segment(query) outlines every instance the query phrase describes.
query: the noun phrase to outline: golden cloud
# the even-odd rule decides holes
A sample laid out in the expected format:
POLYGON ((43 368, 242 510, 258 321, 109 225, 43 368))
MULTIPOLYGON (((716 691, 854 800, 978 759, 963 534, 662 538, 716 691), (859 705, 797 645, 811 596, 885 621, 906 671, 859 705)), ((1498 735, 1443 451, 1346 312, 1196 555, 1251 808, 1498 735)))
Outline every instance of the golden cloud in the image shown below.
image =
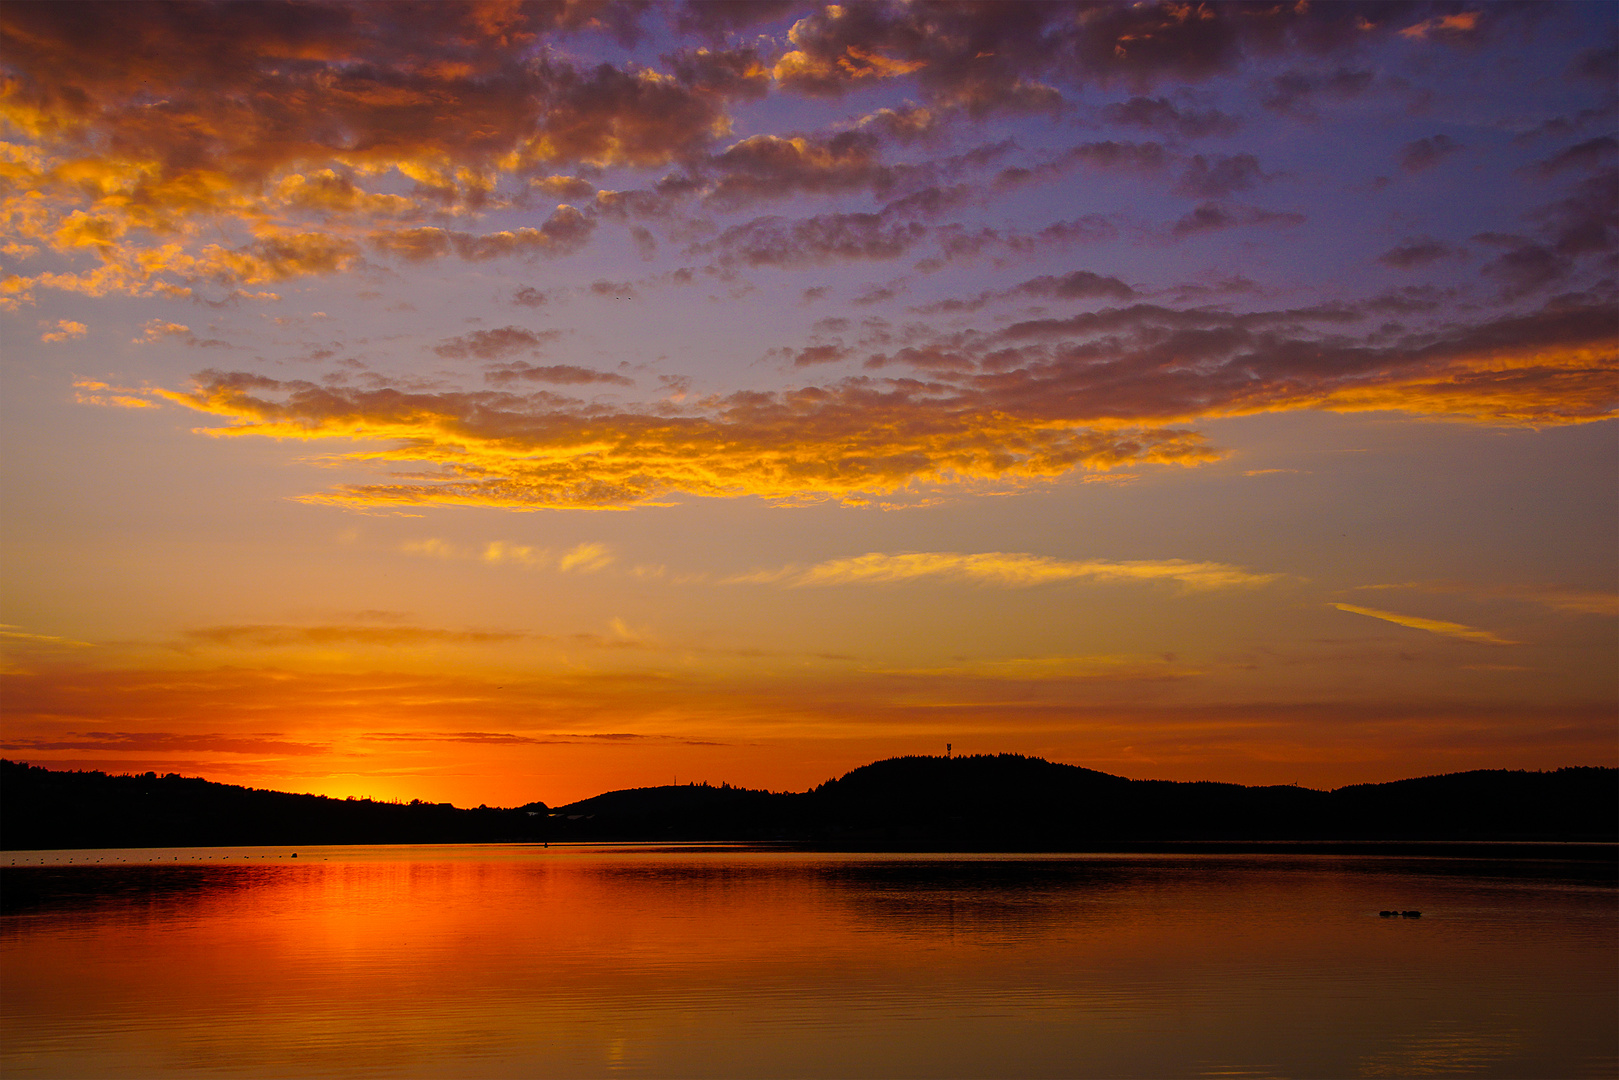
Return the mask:
POLYGON ((132 408, 157 408, 156 403, 142 391, 129 388, 114 387, 105 382, 87 379, 79 379, 74 382, 75 401, 81 404, 109 407, 132 408))
MULTIPOLYGON (((922 364, 928 379, 847 377, 830 385, 645 405, 590 405, 548 392, 423 391, 276 380, 241 372, 204 371, 189 390, 152 389, 143 393, 222 420, 202 433, 353 444, 333 459, 374 467, 409 466, 383 482, 342 485, 305 500, 352 506, 478 505, 522 509, 652 506, 683 495, 801 500, 840 499, 856 504, 900 492, 919 500, 937 488, 1012 487, 1082 471, 1100 473, 1138 463, 1198 464, 1222 457, 1196 432, 1172 425, 1204 418, 1306 409, 1383 410, 1501 424, 1575 424, 1605 419, 1619 413, 1619 350, 1606 304, 1561 302, 1542 311, 1410 336, 1397 344, 1358 342, 1346 335, 1312 336, 1297 328, 1313 320, 1340 326, 1363 317, 1355 305, 1330 304, 1297 311, 1227 312, 1136 303, 1066 318, 1023 321, 992 334, 967 331, 869 358, 865 365, 922 364)), ((572 366, 507 365, 484 373, 503 388, 529 378, 571 383, 629 380, 572 366)), ((451 339, 439 348, 450 355, 518 346, 541 336, 509 326, 451 339)), ((81 400, 96 404, 144 404, 134 392, 81 383, 81 400)), ((160 320, 148 326, 148 337, 181 332, 160 320)))
POLYGON ((398 549, 405 553, 445 559, 476 560, 492 565, 511 564, 533 568, 554 567, 561 572, 590 573, 603 569, 614 561, 614 557, 603 543, 583 542, 557 556, 547 549, 501 541, 489 541, 480 548, 454 545, 437 537, 404 542, 398 549))
POLYGON ((191 331, 189 326, 161 319, 150 319, 142 328, 143 332, 141 337, 132 339, 132 343, 139 344, 155 342, 167 337, 183 337, 189 335, 191 331))
POLYGON ((67 319, 60 319, 54 324, 54 328, 41 335, 40 340, 46 343, 58 343, 85 336, 89 330, 85 324, 67 319))
POLYGON ((732 578, 733 582, 779 582, 793 587, 914 581, 925 578, 1023 588, 1063 581, 1106 583, 1142 581, 1170 582, 1192 591, 1264 585, 1278 580, 1282 575, 1257 573, 1226 564, 1180 560, 1105 561, 1101 560, 1072 561, 1021 553, 908 552, 892 554, 876 552, 854 557, 828 561, 806 568, 788 568, 732 578))
POLYGON ((1479 643, 1499 645, 1513 645, 1522 643, 1504 639, 1491 632, 1456 623, 1400 614, 1341 603, 1332 603, 1332 607, 1348 612, 1386 621, 1410 628, 1479 643))
POLYGON ((441 473, 403 476, 390 483, 346 485, 304 499, 348 506, 479 505, 523 509, 649 505, 679 495, 781 499, 843 498, 920 486, 977 482, 1014 483, 1062 475, 1074 469, 1106 470, 1129 462, 1199 463, 1219 457, 1194 432, 1144 427, 1097 432, 1066 422, 1035 422, 901 390, 881 391, 860 381, 835 390, 813 388, 782 394, 738 393, 704 413, 570 411, 556 408, 555 399, 493 392, 412 393, 350 389, 211 371, 191 391, 152 390, 152 395, 228 422, 198 431, 218 437, 256 436, 305 441, 382 442, 383 448, 351 450, 339 457, 359 463, 427 463, 441 473))
POLYGON ((565 572, 590 573, 604 568, 613 561, 613 557, 604 545, 599 543, 582 543, 562 555, 558 562, 558 568, 565 572))
POLYGON ((518 545, 497 541, 492 541, 486 545, 480 557, 483 561, 493 564, 505 563, 509 562, 533 566, 544 565, 548 560, 548 553, 542 549, 537 549, 528 545, 518 545))
POLYGON ((1030 350, 1026 361, 978 375, 974 386, 1005 404, 1045 413, 1057 408, 1076 421, 1102 423, 1149 417, 1161 422, 1306 409, 1346 412, 1387 410, 1491 423, 1534 425, 1586 423, 1619 415, 1619 344, 1606 301, 1556 303, 1540 311, 1410 335, 1395 344, 1374 344, 1343 336, 1325 338, 1295 330, 1282 335, 1271 328, 1284 321, 1342 323, 1361 319, 1360 307, 1333 304, 1305 310, 1238 313, 1137 304, 1061 319, 1032 320, 1007 326, 1000 337, 1030 350))

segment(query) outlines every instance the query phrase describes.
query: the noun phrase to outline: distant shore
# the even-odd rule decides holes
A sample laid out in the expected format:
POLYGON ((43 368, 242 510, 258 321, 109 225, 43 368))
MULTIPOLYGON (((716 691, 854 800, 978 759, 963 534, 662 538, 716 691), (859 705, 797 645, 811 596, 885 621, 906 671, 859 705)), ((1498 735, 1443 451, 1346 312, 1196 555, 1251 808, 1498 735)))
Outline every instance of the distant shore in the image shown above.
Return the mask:
POLYGON ((95 848, 502 842, 777 842, 822 851, 1222 854, 1252 853, 1413 855, 1488 858, 1610 859, 1619 835, 1619 769, 1578 766, 1546 772, 1477 771, 1320 791, 1300 787, 1137 781, 1021 755, 978 755, 967 757, 906 757, 874 762, 801 794, 695 784, 614 791, 554 809, 539 801, 520 807, 459 809, 448 804, 342 799, 251 789, 187 777, 58 771, 0 760, 0 849, 11 851, 95 848))

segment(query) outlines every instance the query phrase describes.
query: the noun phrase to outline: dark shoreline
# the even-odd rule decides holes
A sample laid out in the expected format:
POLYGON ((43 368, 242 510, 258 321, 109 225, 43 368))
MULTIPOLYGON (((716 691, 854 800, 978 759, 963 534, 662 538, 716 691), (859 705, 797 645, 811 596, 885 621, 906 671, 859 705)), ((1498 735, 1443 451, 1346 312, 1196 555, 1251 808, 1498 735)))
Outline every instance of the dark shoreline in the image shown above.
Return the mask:
MULTIPOLYGON (((515 845, 567 859, 570 851, 595 848, 611 860, 616 853, 666 855, 678 874, 682 856, 729 855, 728 866, 744 865, 750 857, 785 854, 809 857, 791 862, 810 874, 899 876, 912 884, 948 881, 1044 884, 1104 868, 1161 865, 1187 859, 1240 874, 1303 870, 1330 866, 1377 875, 1408 864, 1431 876, 1537 880, 1553 878, 1591 887, 1619 889, 1619 844, 1521 841, 1175 841, 1097 846, 1085 851, 847 849, 804 841, 569 841, 547 846, 525 841, 515 845)), ((505 845, 493 841, 450 844, 301 845, 296 859, 286 845, 193 848, 182 857, 172 848, 140 849, 103 849, 107 857, 79 857, 93 848, 9 852, 0 865, 0 918, 99 908, 105 905, 162 905, 210 893, 229 893, 296 879, 342 856, 343 849, 364 848, 360 862, 401 859, 432 863, 433 855, 412 856, 412 848, 460 848, 468 851, 505 845)), ((768 860, 758 865, 775 874, 782 864, 768 860)))
MULTIPOLYGON (((543 850, 598 849, 648 849, 661 852, 700 854, 756 854, 783 853, 890 856, 907 858, 970 859, 976 856, 1042 859, 1102 857, 1212 857, 1262 855, 1280 857, 1410 859, 1482 862, 1610 864, 1619 872, 1619 843, 1582 841, 1446 840, 1219 840, 1163 841, 1099 844, 1083 848, 1009 848, 863 847, 830 845, 811 841, 671 840, 574 840, 568 841, 500 840, 298 845, 304 864, 316 861, 323 850, 347 848, 487 847, 520 846, 543 850)), ((54 868, 94 869, 97 864, 59 861, 27 863, 26 859, 49 853, 100 851, 125 853, 289 848, 287 844, 229 844, 138 847, 5 849, 0 872, 54 868)), ((169 866, 173 862, 119 860, 104 867, 169 866)), ((296 865, 284 854, 274 856, 278 863, 296 865)), ((264 866, 245 857, 237 866, 264 866)), ((199 865, 195 857, 177 865, 199 865)))
POLYGON ((1493 857, 1481 852, 1544 852, 1539 857, 1612 859, 1602 854, 1619 842, 1619 769, 1574 766, 1549 772, 1477 771, 1322 791, 1300 787, 1139 781, 1020 755, 898 758, 872 763, 800 794, 705 785, 620 790, 553 809, 540 801, 512 809, 332 798, 244 788, 174 775, 109 776, 98 772, 62 772, 0 760, 0 851, 39 850, 527 842, 783 842, 827 852, 1234 853, 1285 850, 1300 854, 1427 854, 1446 844, 1461 857, 1493 857))

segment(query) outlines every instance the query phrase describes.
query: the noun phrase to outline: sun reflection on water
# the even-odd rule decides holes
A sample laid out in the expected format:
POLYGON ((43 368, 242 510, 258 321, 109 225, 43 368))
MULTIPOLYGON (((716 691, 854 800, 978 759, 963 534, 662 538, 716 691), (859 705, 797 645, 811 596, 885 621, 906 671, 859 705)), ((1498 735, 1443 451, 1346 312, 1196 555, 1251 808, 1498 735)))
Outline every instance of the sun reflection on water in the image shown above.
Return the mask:
POLYGON ((605 1075, 1607 1075, 1616 1061, 1614 951, 1619 929, 1611 871, 1603 866, 1284 856, 870 856, 710 848, 493 846, 274 850, 26 853, 38 863, 5 869, 1 1054, 6 1075, 578 1076, 605 1075), (1388 906, 1423 909, 1422 920, 1379 919, 1388 906))

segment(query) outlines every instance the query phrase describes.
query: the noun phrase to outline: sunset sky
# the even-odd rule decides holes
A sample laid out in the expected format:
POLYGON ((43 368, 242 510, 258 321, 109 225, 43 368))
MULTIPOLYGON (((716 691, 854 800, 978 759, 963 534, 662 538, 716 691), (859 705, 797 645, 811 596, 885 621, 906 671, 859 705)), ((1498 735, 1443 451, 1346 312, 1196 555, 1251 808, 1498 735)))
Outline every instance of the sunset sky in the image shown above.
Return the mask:
POLYGON ((1619 585, 1619 194, 1615 7, 1605 4, 554 3, 7 3, 0 7, 3 525, 3 754, 54 768, 173 772, 284 790, 509 806, 679 780, 801 790, 875 758, 907 753, 1020 752, 1134 777, 1329 786, 1467 769, 1619 764, 1615 667, 1619 585))

